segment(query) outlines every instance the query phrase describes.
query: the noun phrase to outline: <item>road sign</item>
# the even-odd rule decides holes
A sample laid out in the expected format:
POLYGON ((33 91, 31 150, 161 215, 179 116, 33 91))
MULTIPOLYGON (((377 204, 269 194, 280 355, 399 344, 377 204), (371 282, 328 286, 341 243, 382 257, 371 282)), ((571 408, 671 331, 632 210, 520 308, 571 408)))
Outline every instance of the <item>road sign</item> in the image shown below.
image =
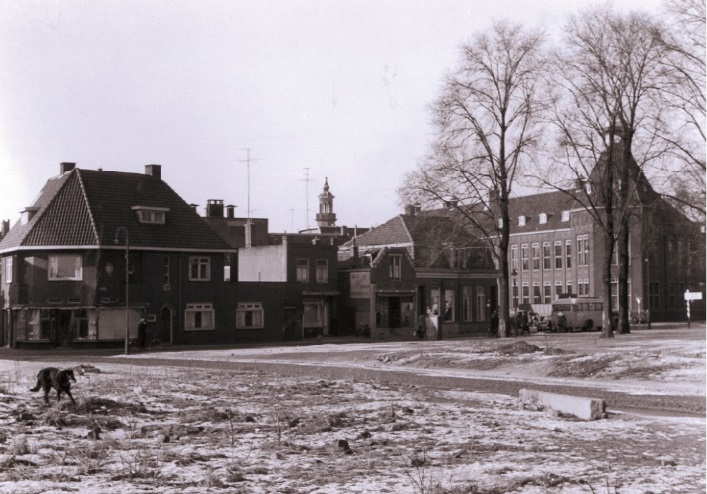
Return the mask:
POLYGON ((684 298, 686 301, 693 300, 702 300, 702 292, 692 292, 686 291, 684 294, 684 298))

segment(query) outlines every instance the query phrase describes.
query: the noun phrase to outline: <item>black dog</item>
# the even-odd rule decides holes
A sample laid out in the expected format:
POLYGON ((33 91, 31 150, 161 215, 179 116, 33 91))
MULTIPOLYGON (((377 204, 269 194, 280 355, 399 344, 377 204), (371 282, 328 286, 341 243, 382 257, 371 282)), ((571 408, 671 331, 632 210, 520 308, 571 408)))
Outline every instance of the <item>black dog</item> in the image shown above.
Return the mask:
POLYGON ((49 401, 48 396, 52 388, 57 391, 57 401, 60 401, 62 391, 67 394, 75 406, 76 403, 70 391, 71 381, 76 381, 73 369, 64 369, 62 370, 52 367, 41 369, 37 376, 37 385, 29 391, 35 392, 44 389, 44 400, 48 405, 49 401))

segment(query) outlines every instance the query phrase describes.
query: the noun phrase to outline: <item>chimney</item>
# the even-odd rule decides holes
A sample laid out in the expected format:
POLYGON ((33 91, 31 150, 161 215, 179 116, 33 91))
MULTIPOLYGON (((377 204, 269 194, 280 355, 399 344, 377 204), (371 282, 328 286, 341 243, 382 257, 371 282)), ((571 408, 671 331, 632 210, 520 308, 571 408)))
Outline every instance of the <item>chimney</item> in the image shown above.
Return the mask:
POLYGON ((9 233, 10 227, 10 220, 3 220, 0 232, 0 238, 4 237, 5 236, 9 233))
POLYGON ((249 248, 253 247, 253 244, 254 224, 248 221, 245 225, 245 248, 249 248))
POLYGON ((145 165, 145 174, 152 176, 154 178, 162 180, 161 179, 161 165, 155 164, 147 164, 149 165, 145 165))
POLYGON ((63 174, 72 171, 75 167, 76 163, 74 162, 64 162, 60 163, 60 174, 63 174))
POLYGON ((411 204, 409 204, 405 206, 405 214, 410 216, 414 216, 416 213, 416 206, 411 204))
POLYGON ((574 187, 577 192, 584 190, 585 190, 585 181, 584 177, 580 176, 574 180, 574 187))
POLYGON ((237 206, 231 205, 227 205, 226 208, 226 215, 228 219, 234 219, 234 215, 235 207, 237 206))
POLYGON ((211 218, 223 218, 223 214, 224 210, 223 200, 217 200, 211 199, 207 201, 206 212, 206 217, 211 218))
POLYGON ((188 205, 193 209, 194 213, 195 211, 198 215, 198 209, 197 211, 198 205, 196 204, 192 203, 188 205))

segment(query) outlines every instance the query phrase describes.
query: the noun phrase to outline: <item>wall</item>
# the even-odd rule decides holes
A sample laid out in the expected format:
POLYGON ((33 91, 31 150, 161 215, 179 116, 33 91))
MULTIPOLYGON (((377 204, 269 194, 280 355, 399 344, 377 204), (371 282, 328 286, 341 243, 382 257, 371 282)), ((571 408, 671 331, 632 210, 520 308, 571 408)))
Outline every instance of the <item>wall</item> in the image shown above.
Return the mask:
POLYGON ((239 249, 238 258, 238 281, 243 282, 287 282, 287 244, 282 245, 260 246, 256 247, 239 249))

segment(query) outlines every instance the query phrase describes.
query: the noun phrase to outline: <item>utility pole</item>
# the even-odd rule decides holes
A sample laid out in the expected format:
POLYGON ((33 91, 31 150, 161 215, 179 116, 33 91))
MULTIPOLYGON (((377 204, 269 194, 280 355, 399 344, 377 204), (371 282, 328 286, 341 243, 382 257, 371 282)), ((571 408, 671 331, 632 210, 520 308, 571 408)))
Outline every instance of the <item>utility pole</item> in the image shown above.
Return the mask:
POLYGON ((259 161, 259 160, 251 158, 250 155, 251 148, 241 148, 245 150, 247 155, 246 160, 240 160, 238 161, 247 163, 247 223, 250 224, 251 222, 251 218, 250 195, 250 163, 259 161))

